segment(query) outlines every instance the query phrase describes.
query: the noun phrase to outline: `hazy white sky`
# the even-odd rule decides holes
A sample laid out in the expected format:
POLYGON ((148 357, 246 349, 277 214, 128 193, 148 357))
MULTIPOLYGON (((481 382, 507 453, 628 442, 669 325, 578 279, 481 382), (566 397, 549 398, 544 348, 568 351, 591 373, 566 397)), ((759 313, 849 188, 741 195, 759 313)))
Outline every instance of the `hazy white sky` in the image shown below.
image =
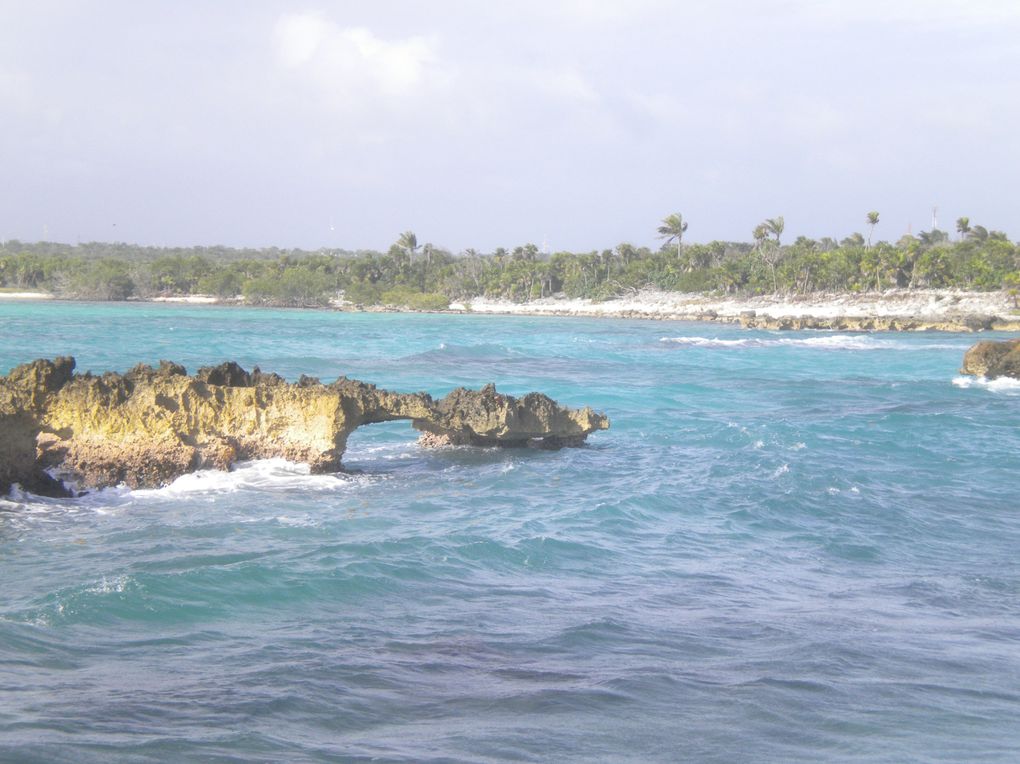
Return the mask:
POLYGON ((385 248, 404 230, 452 250, 547 242, 552 249, 593 250, 621 243, 654 244, 659 219, 678 210, 689 220, 689 240, 746 239, 759 220, 784 214, 788 237, 841 237, 863 228, 867 210, 881 211, 876 236, 891 240, 930 227, 933 203, 946 230, 958 216, 1020 237, 1017 197, 1020 161, 1020 3, 1015 0, 677 0, 556 0, 395 2, 108 2, 0 0, 0 238, 121 241, 173 245, 205 244, 385 248))

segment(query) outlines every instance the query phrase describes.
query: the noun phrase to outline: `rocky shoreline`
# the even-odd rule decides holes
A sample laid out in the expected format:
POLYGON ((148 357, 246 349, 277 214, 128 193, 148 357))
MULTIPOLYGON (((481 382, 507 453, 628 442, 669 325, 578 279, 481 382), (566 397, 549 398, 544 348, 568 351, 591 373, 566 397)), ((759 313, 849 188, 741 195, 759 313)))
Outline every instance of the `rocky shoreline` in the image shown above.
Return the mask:
POLYGON ((770 295, 744 298, 647 290, 628 296, 599 302, 557 297, 518 303, 478 298, 463 304, 463 309, 473 313, 570 317, 594 317, 711 322, 737 324, 746 329, 789 330, 809 329, 847 331, 944 331, 949 332, 1020 331, 1020 316, 1014 307, 1013 296, 1005 292, 972 292, 960 290, 918 290, 894 289, 879 293, 842 294, 770 295))
POLYGON ((950 314, 939 318, 919 316, 897 317, 890 316, 870 317, 858 317, 838 316, 834 317, 790 316, 778 317, 753 315, 753 311, 738 318, 741 328, 777 330, 802 330, 807 329, 861 332, 884 331, 934 331, 949 332, 1020 331, 1020 320, 981 314, 950 314))
MULTIPOLYGON (((553 296, 521 303, 479 297, 451 304, 448 310, 427 311, 391 306, 359 306, 338 299, 323 309, 347 312, 472 314, 660 320, 738 324, 743 328, 773 330, 906 331, 980 332, 985 331, 1020 331, 1020 312, 1014 305, 1014 297, 1005 291, 982 292, 948 289, 894 289, 872 293, 781 295, 742 297, 670 292, 648 289, 627 296, 601 301, 553 296)), ((221 299, 206 295, 160 297, 130 301, 144 302, 236 306, 245 305, 241 299, 221 299)), ((37 300, 58 299, 46 293, 0 293, 0 299, 37 300)))
POLYGON ((65 357, 39 360, 17 367, 0 380, 0 496, 16 482, 35 494, 68 495, 64 487, 51 473, 91 489, 124 483, 132 487, 158 487, 197 469, 229 469, 236 461, 278 457, 309 464, 313 473, 338 472, 349 435, 360 425, 404 419, 422 434, 422 445, 459 445, 554 448, 581 445, 591 432, 609 428, 609 418, 588 408, 576 410, 563 407, 540 392, 518 398, 498 393, 492 384, 476 391, 460 388, 437 401, 425 393, 400 394, 342 376, 329 385, 303 375, 295 384, 256 369, 249 373, 233 362, 202 368, 192 377, 178 364, 162 360, 158 368, 140 364, 126 373, 74 374, 75 359, 65 357))

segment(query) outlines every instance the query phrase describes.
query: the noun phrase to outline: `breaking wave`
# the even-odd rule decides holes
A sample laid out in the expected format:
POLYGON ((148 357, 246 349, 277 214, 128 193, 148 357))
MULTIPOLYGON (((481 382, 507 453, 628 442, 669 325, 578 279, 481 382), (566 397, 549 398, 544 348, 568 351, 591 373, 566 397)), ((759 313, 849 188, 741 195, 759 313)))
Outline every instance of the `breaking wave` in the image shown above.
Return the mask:
POLYGON ((1015 395, 1020 393, 1020 380, 1007 377, 1001 377, 990 380, 984 377, 958 376, 952 380, 953 385, 961 389, 979 388, 988 390, 993 392, 1011 394, 1015 395))
POLYGON ((335 473, 318 475, 311 474, 309 465, 291 462, 278 458, 237 463, 231 471, 203 470, 181 476, 167 486, 156 489, 136 489, 132 493, 135 498, 153 497, 172 498, 199 493, 225 493, 250 490, 275 492, 302 491, 331 491, 353 483, 353 477, 335 473))
POLYGON ((944 343, 933 343, 919 344, 876 337, 872 335, 850 335, 841 334, 812 337, 770 337, 766 338, 754 337, 735 339, 726 339, 715 337, 685 336, 660 338, 659 342, 688 347, 721 348, 741 347, 752 348, 795 347, 816 348, 832 350, 916 350, 957 349, 959 345, 944 343))
POLYGON ((370 480, 369 476, 338 473, 322 474, 311 474, 309 465, 276 458, 237 463, 231 471, 203 470, 183 475, 165 487, 150 489, 131 489, 123 485, 88 492, 75 499, 39 497, 15 486, 7 497, 0 497, 0 508, 8 507, 26 511, 44 511, 56 508, 83 510, 94 508, 102 514, 109 508, 140 500, 171 501, 189 496, 227 494, 246 491, 268 493, 315 492, 331 492, 370 480))

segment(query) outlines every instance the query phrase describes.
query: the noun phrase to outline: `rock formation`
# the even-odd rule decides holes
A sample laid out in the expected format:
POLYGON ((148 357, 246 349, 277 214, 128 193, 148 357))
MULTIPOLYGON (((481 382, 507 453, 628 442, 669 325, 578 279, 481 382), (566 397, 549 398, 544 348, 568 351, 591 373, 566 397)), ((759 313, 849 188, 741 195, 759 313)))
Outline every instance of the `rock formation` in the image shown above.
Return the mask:
POLYGON ((328 385, 303 375, 295 384, 257 368, 251 374, 232 362, 201 369, 192 377, 180 365, 162 360, 158 368, 140 364, 125 373, 74 374, 75 359, 66 357, 23 364, 0 379, 0 496, 15 482, 37 493, 60 494, 64 488, 46 470, 72 478, 82 486, 101 487, 125 483, 131 487, 160 486, 187 472, 204 468, 228 469, 237 460, 278 457, 307 463, 316 474, 339 470, 349 434, 363 424, 406 419, 421 433, 424 445, 443 444, 556 447, 581 444, 592 431, 609 428, 608 418, 587 408, 576 411, 560 406, 543 394, 531 393, 519 399, 498 393, 491 384, 478 391, 458 389, 436 402, 426 393, 399 394, 343 377, 328 385))
POLYGON ((1002 341, 982 341, 975 344, 965 353, 961 373, 985 377, 991 379, 1004 376, 1016 378, 1020 378, 1020 339, 1002 341))
POLYGON ((883 316, 879 317, 847 316, 820 317, 816 316, 787 316, 777 317, 757 314, 753 311, 745 311, 738 317, 742 328, 773 330, 801 330, 808 329, 846 331, 921 331, 976 332, 994 330, 1013 330, 1018 324, 996 316, 973 314, 953 314, 940 317, 908 316, 883 316))

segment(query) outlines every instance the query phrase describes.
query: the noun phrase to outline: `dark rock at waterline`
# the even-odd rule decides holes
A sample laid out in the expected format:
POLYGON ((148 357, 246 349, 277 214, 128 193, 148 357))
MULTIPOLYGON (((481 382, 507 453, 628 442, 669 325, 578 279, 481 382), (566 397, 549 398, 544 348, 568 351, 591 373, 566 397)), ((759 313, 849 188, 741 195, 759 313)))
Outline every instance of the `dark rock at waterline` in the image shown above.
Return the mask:
POLYGON ((1020 378, 1020 339, 1013 339, 1004 341, 982 341, 975 344, 965 353, 961 373, 985 377, 991 379, 1002 377, 1020 378))
POLYGON ((776 330, 805 330, 809 329, 845 331, 923 331, 976 332, 992 330, 1011 330, 1014 324, 996 316, 977 314, 952 314, 940 317, 906 316, 779 316, 758 315, 753 311, 742 311, 738 317, 742 328, 776 330))

